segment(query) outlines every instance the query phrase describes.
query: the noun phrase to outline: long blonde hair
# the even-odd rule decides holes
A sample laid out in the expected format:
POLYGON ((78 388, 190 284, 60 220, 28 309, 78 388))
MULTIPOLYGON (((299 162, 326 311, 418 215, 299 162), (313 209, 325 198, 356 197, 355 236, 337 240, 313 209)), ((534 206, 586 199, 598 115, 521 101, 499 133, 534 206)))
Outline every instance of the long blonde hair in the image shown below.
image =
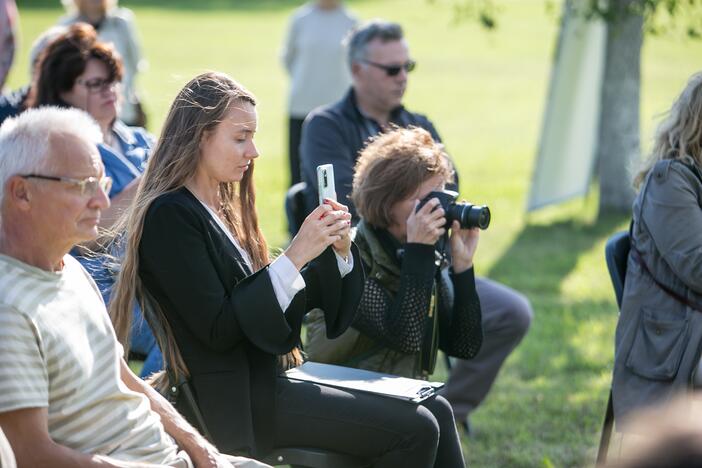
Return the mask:
POLYGON ((698 72, 690 77, 686 86, 672 105, 665 118, 659 125, 656 132, 653 149, 650 155, 634 178, 634 187, 639 187, 652 167, 659 161, 666 159, 677 159, 702 167, 702 72, 698 72))
MULTIPOLYGON (((173 333, 159 304, 150 297, 138 275, 139 249, 146 213, 154 201, 162 195, 182 188, 196 170, 200 157, 200 144, 207 133, 212 131, 226 116, 233 104, 245 102, 256 105, 255 97, 242 86, 223 73, 208 72, 195 77, 178 93, 169 111, 161 135, 141 180, 134 200, 115 228, 120 249, 124 249, 118 278, 114 287, 109 309, 118 339, 128 353, 133 305, 138 301, 162 351, 167 365, 176 379, 190 375, 178 350, 173 333)), ((232 232, 249 255, 256 271, 269 262, 267 245, 260 230, 255 205, 255 192, 253 180, 254 162, 253 160, 240 183, 220 183, 219 192, 225 219, 232 232)), ((283 364, 287 366, 299 363, 299 350, 284 357, 283 364)), ((161 387, 167 383, 162 373, 156 380, 155 385, 161 387)))

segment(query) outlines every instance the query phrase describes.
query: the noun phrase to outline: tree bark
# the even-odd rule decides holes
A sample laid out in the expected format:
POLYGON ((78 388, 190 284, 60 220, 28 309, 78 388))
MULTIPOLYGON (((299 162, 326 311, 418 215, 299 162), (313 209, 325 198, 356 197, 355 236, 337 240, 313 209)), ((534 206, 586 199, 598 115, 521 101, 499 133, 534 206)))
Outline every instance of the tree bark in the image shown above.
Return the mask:
POLYGON ((618 13, 615 21, 608 22, 608 28, 604 76, 601 100, 599 132, 597 156, 600 187, 599 214, 610 211, 630 212, 634 196, 631 180, 631 169, 640 159, 640 67, 643 36, 643 15, 625 13, 626 7, 640 0, 611 0, 610 5, 618 13))

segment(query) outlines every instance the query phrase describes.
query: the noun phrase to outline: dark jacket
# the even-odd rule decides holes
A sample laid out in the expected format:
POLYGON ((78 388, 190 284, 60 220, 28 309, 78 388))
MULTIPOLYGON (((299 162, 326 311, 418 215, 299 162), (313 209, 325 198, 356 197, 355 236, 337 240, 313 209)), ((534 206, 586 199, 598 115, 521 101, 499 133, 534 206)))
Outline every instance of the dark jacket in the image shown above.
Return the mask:
MULTIPOLYGON (((274 411, 277 371, 277 356, 288 352, 299 343, 302 318, 309 309, 317 307, 324 309, 330 337, 343 332, 353 320, 363 285, 363 274, 359 264, 342 280, 333 252, 329 248, 302 271, 307 287, 297 294, 284 314, 275 295, 267 268, 252 273, 226 235, 196 198, 185 187, 157 199, 147 211, 139 253, 139 273, 146 289, 162 307, 188 369, 199 406, 215 444, 222 451, 231 453, 245 450, 254 455, 264 453, 270 448, 274 411)), ((353 247, 354 262, 361 262, 357 250, 353 247)))
MULTIPOLYGON (((355 220, 357 216, 354 206, 348 196, 351 192, 355 164, 360 150, 364 147, 368 139, 381 132, 380 126, 372 120, 362 115, 357 106, 353 88, 351 88, 343 98, 336 103, 316 109, 306 118, 303 126, 300 155, 302 179, 308 185, 305 193, 307 212, 318 206, 316 166, 323 164, 334 164, 335 186, 338 200, 348 206, 355 220)), ((400 127, 418 126, 427 130, 437 142, 441 140, 431 121, 423 115, 410 112, 401 106, 391 113, 390 122, 400 127)))
POLYGON ((310 359, 410 377, 427 377, 420 369, 422 353, 435 353, 437 347, 449 355, 465 359, 474 357, 482 345, 482 321, 480 303, 475 287, 473 268, 459 274, 453 273, 448 265, 435 250, 434 246, 414 243, 401 245, 387 231, 375 229, 362 221, 358 225, 356 240, 367 276, 358 314, 350 330, 337 339, 330 342, 324 337, 321 315, 308 326, 306 349, 310 359), (429 311, 432 304, 432 291, 436 283, 438 342, 433 343, 434 349, 426 349, 425 333, 430 325, 429 311), (338 349, 328 352, 330 347, 338 349))
POLYGON ((613 383, 613 398, 615 418, 620 418, 637 407, 667 400, 690 387, 702 348, 702 313, 674 298, 658 285, 651 276, 702 311, 702 177, 698 167, 673 160, 665 160, 656 164, 649 173, 634 203, 632 233, 632 251, 636 250, 649 273, 641 265, 633 253, 629 256, 621 309, 615 337, 615 357, 613 383))
POLYGON ((8 118, 16 116, 24 110, 26 101, 30 91, 30 86, 25 86, 16 90, 0 95, 0 124, 8 118))

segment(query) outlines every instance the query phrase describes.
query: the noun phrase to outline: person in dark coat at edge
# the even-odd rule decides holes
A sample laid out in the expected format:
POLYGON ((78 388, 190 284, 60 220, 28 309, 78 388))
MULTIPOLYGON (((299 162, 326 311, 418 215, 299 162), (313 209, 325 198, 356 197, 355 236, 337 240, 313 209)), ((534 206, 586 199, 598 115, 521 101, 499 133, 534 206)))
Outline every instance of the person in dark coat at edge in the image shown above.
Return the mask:
POLYGON ((653 404, 665 404, 675 397, 702 385, 702 374, 699 369, 702 342, 702 72, 693 75, 658 127, 651 155, 635 177, 634 184, 639 190, 633 205, 633 219, 630 230, 631 242, 621 308, 615 336, 615 359, 613 373, 613 407, 616 421, 621 422, 634 410, 653 404))

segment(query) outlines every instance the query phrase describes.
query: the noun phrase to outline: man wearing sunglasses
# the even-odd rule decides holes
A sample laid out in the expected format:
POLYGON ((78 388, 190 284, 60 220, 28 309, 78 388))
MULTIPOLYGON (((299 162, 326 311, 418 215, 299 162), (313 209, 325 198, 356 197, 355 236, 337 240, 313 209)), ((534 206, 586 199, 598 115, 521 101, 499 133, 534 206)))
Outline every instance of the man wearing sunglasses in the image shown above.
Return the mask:
MULTIPOLYGON (((323 164, 334 164, 337 198, 348 206, 357 223, 356 209, 348 196, 351 190, 356 159, 367 140, 394 125, 401 127, 417 126, 426 129, 437 143, 441 140, 431 121, 423 115, 411 112, 403 107, 402 100, 407 87, 408 75, 417 66, 412 59, 400 25, 382 20, 374 20, 354 29, 348 40, 348 56, 352 79, 352 86, 343 99, 332 105, 318 108, 308 116, 303 127, 300 155, 303 178, 307 185, 305 190, 306 208, 308 212, 317 204, 316 166, 323 164)), ((503 362, 526 334, 533 314, 528 300, 518 292, 486 278, 477 277, 475 281, 482 311, 483 341, 480 352, 471 360, 455 359, 448 382, 442 393, 452 405, 457 422, 470 431, 467 416, 482 402, 492 385, 503 362)), ((310 342, 306 348, 311 359, 349 365, 344 360, 328 359, 315 355, 315 346, 310 342)), ((327 343, 318 345, 320 350, 330 351, 340 344, 327 343)), ((455 185, 446 187, 456 191, 459 180, 456 176, 455 185)), ((391 373, 388 369, 372 369, 391 373)))
POLYGON ((96 238, 101 215, 110 203, 108 195, 112 179, 106 177, 96 144, 102 137, 100 129, 90 117, 81 110, 43 107, 28 110, 0 125, 0 354, 0 428, 9 441, 19 466, 180 467, 261 467, 265 465, 246 459, 226 459, 185 421, 167 401, 131 372, 124 359, 99 291, 88 274, 68 252, 74 245, 96 238))
POLYGON ((307 117, 303 129, 300 151, 302 177, 308 186, 305 195, 307 212, 311 211, 317 204, 317 190, 316 165, 334 163, 337 198, 348 206, 354 218, 354 223, 358 221, 355 208, 348 198, 352 186, 353 170, 358 153, 367 139, 394 124, 402 127, 417 126, 427 129, 438 142, 439 136, 431 122, 425 116, 410 112, 402 106, 402 100, 407 86, 408 74, 417 66, 411 58, 401 25, 381 20, 372 20, 353 30, 347 39, 348 61, 352 78, 352 86, 341 100, 334 104, 318 108, 307 117))

